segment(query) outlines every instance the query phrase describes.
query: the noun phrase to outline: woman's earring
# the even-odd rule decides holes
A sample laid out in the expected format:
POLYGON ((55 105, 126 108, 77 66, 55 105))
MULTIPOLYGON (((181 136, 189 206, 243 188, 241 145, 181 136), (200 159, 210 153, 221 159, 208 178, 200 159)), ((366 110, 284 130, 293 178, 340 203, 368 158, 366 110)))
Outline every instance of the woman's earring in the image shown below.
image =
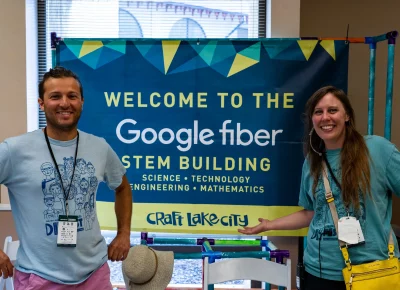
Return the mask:
POLYGON ((319 156, 323 156, 321 155, 323 154, 315 150, 312 144, 312 133, 314 132, 314 128, 312 128, 309 134, 310 138, 309 137, 310 146, 314 152, 318 154, 319 156))

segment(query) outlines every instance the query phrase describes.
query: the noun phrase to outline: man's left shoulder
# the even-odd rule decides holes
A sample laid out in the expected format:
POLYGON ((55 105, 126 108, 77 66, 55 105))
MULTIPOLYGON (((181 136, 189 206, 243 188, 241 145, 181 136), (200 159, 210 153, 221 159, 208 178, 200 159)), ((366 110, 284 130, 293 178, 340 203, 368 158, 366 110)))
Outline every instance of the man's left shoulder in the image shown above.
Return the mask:
POLYGON ((86 141, 87 142, 93 142, 97 145, 108 145, 107 141, 102 137, 97 136, 90 133, 89 133, 79 130, 79 137, 86 141))

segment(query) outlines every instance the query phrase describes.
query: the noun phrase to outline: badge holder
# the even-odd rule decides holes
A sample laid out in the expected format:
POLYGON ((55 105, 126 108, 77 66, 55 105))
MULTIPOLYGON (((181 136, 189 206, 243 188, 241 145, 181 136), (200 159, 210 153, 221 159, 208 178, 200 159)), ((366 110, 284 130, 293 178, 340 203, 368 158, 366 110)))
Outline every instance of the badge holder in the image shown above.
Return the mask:
POLYGON ((348 217, 343 217, 338 220, 338 239, 345 243, 349 245, 354 245, 361 244, 365 242, 364 236, 359 222, 355 217, 347 216, 348 217))
POLYGON ((76 247, 77 241, 77 232, 78 216, 64 215, 59 215, 58 227, 57 244, 58 247, 76 247))

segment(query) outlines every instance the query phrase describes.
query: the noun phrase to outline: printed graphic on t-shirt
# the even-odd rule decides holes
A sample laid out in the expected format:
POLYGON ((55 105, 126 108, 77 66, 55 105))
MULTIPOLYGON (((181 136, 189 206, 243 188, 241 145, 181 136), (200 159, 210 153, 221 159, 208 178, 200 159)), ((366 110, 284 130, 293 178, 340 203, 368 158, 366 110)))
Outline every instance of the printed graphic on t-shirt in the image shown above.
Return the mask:
POLYGON ((45 207, 43 214, 47 235, 58 235, 58 227, 57 229, 59 215, 66 215, 66 205, 68 202, 68 214, 78 216, 78 231, 86 231, 91 230, 95 219, 95 195, 99 181, 95 175, 95 168, 91 162, 87 162, 82 158, 77 158, 75 171, 73 175, 74 157, 63 157, 63 164, 57 164, 61 177, 58 173, 52 162, 46 162, 41 165, 40 169, 43 175, 42 185, 43 199, 45 207), (65 200, 66 196, 68 200, 65 200))
MULTIPOLYGON (((330 209, 325 197, 325 188, 321 177, 316 189, 315 200, 316 205, 315 208, 313 223, 313 228, 311 234, 311 239, 320 240, 337 240, 337 233, 331 217, 330 209)), ((360 207, 359 212, 356 213, 353 208, 350 208, 348 213, 343 203, 341 196, 341 191, 331 176, 329 175, 328 179, 332 191, 334 195, 334 200, 339 219, 340 218, 349 215, 358 218, 362 229, 365 233, 365 222, 366 218, 365 213, 365 204, 361 191, 359 196, 360 200, 360 207)), ((341 179, 341 170, 333 168, 332 170, 339 182, 341 179)))

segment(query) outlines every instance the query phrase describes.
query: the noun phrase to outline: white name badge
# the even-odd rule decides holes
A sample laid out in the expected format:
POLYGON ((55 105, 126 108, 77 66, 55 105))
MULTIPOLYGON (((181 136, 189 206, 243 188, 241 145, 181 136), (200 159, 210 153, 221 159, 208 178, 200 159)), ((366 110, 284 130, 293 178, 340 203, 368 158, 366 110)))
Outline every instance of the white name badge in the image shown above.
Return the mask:
POLYGON ((59 218, 58 227, 57 246, 62 247, 76 247, 77 241, 77 229, 78 217, 76 216, 70 216, 60 215, 59 218))
POLYGON ((361 227, 359 221, 354 217, 349 217, 343 217, 339 219, 338 224, 338 239, 348 244, 353 245, 363 242, 364 242, 364 238, 361 227))

